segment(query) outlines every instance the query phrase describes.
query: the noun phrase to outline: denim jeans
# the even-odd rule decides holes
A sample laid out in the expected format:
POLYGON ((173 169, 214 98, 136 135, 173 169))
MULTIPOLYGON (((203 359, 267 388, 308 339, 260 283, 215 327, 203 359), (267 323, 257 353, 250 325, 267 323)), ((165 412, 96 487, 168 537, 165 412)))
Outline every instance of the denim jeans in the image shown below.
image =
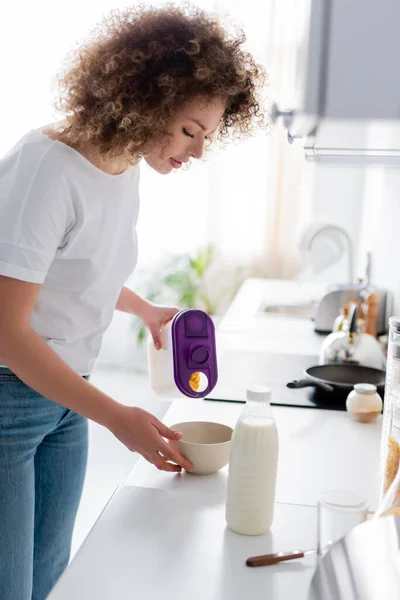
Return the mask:
POLYGON ((30 388, 7 369, 0 367, 0 600, 45 600, 69 561, 72 533, 83 485, 87 459, 88 435, 87 419, 45 398, 30 388))

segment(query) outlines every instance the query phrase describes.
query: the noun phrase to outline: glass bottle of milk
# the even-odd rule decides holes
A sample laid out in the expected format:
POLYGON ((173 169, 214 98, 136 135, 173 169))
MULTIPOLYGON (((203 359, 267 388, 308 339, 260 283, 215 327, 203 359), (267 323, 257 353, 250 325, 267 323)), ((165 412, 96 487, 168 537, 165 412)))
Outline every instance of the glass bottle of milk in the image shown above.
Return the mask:
POLYGON ((246 535, 259 535, 268 531, 273 521, 279 445, 276 424, 271 410, 270 401, 271 393, 270 389, 263 386, 253 386, 247 390, 247 401, 235 427, 232 438, 229 466, 227 501, 226 506, 226 521, 229 528, 238 533, 246 535))

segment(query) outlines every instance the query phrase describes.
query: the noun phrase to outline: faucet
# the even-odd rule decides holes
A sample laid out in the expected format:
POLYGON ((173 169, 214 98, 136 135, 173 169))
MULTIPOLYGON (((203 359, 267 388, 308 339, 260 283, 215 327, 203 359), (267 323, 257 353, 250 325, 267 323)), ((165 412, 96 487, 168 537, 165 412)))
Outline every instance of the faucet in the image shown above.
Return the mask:
POLYGON ((354 273, 353 268, 353 258, 352 243, 350 237, 346 231, 338 225, 328 223, 320 226, 311 236, 308 241, 308 247, 310 248, 314 240, 321 232, 326 231, 335 231, 340 233, 344 238, 346 240, 348 256, 348 272, 349 284, 353 283, 353 277, 354 273))

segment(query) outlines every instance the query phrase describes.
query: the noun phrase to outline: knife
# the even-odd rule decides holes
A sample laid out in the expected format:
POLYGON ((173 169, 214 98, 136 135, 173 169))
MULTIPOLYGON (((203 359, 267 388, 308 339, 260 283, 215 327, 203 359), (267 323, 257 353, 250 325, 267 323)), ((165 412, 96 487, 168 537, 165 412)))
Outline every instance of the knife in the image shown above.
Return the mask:
POLYGON ((282 552, 251 557, 246 560, 246 565, 250 567, 255 567, 276 564, 280 562, 302 558, 309 555, 316 553, 315 549, 303 551, 304 550, 295 550, 288 552, 282 552))

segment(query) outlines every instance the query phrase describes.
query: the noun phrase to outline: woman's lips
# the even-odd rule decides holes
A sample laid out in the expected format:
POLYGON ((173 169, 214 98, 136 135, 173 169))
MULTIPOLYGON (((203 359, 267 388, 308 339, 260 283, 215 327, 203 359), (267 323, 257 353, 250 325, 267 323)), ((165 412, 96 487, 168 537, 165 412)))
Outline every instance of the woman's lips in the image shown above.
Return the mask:
POLYGON ((175 158, 170 158, 170 163, 172 166, 172 167, 177 169, 181 167, 183 163, 180 161, 173 159, 175 158))

